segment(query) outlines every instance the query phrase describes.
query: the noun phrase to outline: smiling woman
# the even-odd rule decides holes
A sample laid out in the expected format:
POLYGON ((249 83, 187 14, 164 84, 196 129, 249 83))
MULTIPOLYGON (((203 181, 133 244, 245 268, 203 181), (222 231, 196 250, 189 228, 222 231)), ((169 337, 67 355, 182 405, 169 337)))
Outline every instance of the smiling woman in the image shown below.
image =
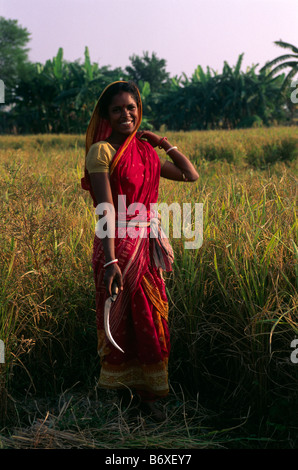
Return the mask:
POLYGON ((121 145, 123 141, 123 137, 128 135, 132 133, 135 129, 138 121, 138 108, 136 103, 133 97, 127 92, 123 92, 113 97, 113 98, 108 110, 109 121, 112 128, 112 132, 108 140, 108 141, 117 145, 121 145))
POLYGON ((121 144, 126 137, 134 131, 137 125, 139 125, 139 115, 142 111, 141 101, 138 93, 136 90, 135 86, 128 82, 117 82, 112 86, 108 87, 103 95, 99 105, 99 114, 111 124, 112 132, 108 140, 112 141, 114 140, 121 144), (117 88, 117 94, 114 93, 117 88))
POLYGON ((110 214, 102 213, 100 217, 114 218, 109 221, 115 228, 114 236, 99 237, 95 234, 92 261, 96 290, 96 308, 98 339, 98 351, 101 358, 99 385, 108 388, 131 390, 141 401, 141 408, 148 410, 157 421, 166 418, 155 406, 156 400, 168 394, 168 361, 170 350, 170 342, 168 326, 168 304, 161 269, 172 270, 173 252, 167 240, 149 237, 152 204, 157 202, 160 176, 181 181, 195 181, 199 176, 190 161, 166 140, 151 132, 137 132, 142 120, 142 105, 139 92, 135 84, 128 82, 115 82, 104 90, 93 112, 86 134, 86 153, 85 176, 82 180, 82 188, 90 191, 95 207, 104 204, 115 209, 110 214), (126 209, 134 203, 146 208, 137 227, 137 236, 130 237, 128 231, 124 237, 121 228, 135 216, 126 209), (157 145, 165 149, 173 161, 162 164, 154 149, 157 145), (105 304, 112 295, 117 287, 118 294, 114 302, 105 304), (106 321, 106 305, 110 307, 110 325, 106 321))

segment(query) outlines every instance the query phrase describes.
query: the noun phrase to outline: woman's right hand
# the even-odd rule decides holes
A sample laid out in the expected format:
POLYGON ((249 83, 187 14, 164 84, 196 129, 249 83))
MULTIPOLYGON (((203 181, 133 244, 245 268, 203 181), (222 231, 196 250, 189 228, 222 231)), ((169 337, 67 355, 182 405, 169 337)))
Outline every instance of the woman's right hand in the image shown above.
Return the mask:
POLYGON ((145 140, 154 148, 158 145, 161 140, 161 137, 157 135, 150 131, 140 131, 137 133, 137 137, 141 140, 145 140))
POLYGON ((115 282, 119 290, 123 290, 123 285, 122 274, 120 269, 117 263, 115 263, 110 265, 105 268, 104 281, 105 286, 110 297, 113 293, 112 292, 112 286, 115 282))

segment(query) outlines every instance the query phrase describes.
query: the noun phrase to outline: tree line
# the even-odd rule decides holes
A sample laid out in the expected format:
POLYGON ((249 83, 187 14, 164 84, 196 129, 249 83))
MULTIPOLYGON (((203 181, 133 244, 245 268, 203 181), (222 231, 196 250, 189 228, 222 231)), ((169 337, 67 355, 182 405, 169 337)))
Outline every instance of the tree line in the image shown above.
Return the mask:
POLYGON ((64 60, 63 49, 59 48, 57 55, 43 64, 30 62, 28 58, 28 45, 30 34, 27 29, 18 25, 17 20, 10 20, 0 17, 0 79, 5 83, 5 103, 0 105, 0 133, 84 133, 94 106, 102 89, 114 80, 134 80, 139 87, 143 103, 143 128, 159 129, 162 125, 171 130, 180 130, 231 129, 278 123, 293 123, 298 106, 291 98, 291 83, 298 70, 298 50, 294 45, 277 40, 277 45, 291 51, 267 63, 257 72, 257 65, 248 67, 244 72, 241 68, 244 54, 240 54, 235 66, 231 66, 225 61, 221 72, 215 71, 209 67, 204 71, 200 64, 189 78, 185 75, 171 77, 166 68, 166 60, 158 58, 155 52, 150 55, 145 51, 142 56, 133 55, 129 58, 130 63, 126 68, 102 66, 91 61, 88 47, 85 47, 84 59, 71 62, 64 60), (283 69, 291 70, 287 74, 282 73, 283 69))

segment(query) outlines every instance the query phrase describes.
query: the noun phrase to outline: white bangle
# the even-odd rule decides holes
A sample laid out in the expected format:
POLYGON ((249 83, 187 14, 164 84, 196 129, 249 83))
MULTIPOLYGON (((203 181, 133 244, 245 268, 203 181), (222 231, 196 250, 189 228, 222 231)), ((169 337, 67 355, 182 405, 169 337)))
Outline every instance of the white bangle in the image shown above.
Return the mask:
POLYGON ((166 154, 168 154, 171 150, 176 149, 177 149, 177 146, 174 146, 170 148, 166 151, 166 154))
POLYGON ((103 266, 104 268, 110 265, 118 262, 118 259, 115 259, 107 263, 103 266))

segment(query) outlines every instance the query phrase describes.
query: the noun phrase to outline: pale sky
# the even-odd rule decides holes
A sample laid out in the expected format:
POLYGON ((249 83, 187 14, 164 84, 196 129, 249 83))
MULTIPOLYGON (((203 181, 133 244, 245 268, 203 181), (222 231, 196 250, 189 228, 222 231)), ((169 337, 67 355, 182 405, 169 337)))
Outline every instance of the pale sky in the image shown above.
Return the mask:
POLYGON ((97 0, 0 0, 0 15, 8 19, 17 19, 20 25, 27 28, 31 35, 29 59, 34 62, 44 62, 56 55, 59 47, 64 48, 64 58, 68 60, 83 59, 85 46, 88 46, 92 62, 97 62, 100 66, 123 67, 130 64, 129 58, 132 54, 143 55, 143 51, 153 52, 167 61, 167 70, 171 76, 185 74, 189 77, 200 64, 205 70, 208 65, 214 70, 221 71, 225 60, 232 66, 236 64, 239 54, 244 53, 243 69, 254 64, 264 65, 266 61, 271 60, 286 52, 272 43, 278 39, 298 46, 298 0, 97 0))

